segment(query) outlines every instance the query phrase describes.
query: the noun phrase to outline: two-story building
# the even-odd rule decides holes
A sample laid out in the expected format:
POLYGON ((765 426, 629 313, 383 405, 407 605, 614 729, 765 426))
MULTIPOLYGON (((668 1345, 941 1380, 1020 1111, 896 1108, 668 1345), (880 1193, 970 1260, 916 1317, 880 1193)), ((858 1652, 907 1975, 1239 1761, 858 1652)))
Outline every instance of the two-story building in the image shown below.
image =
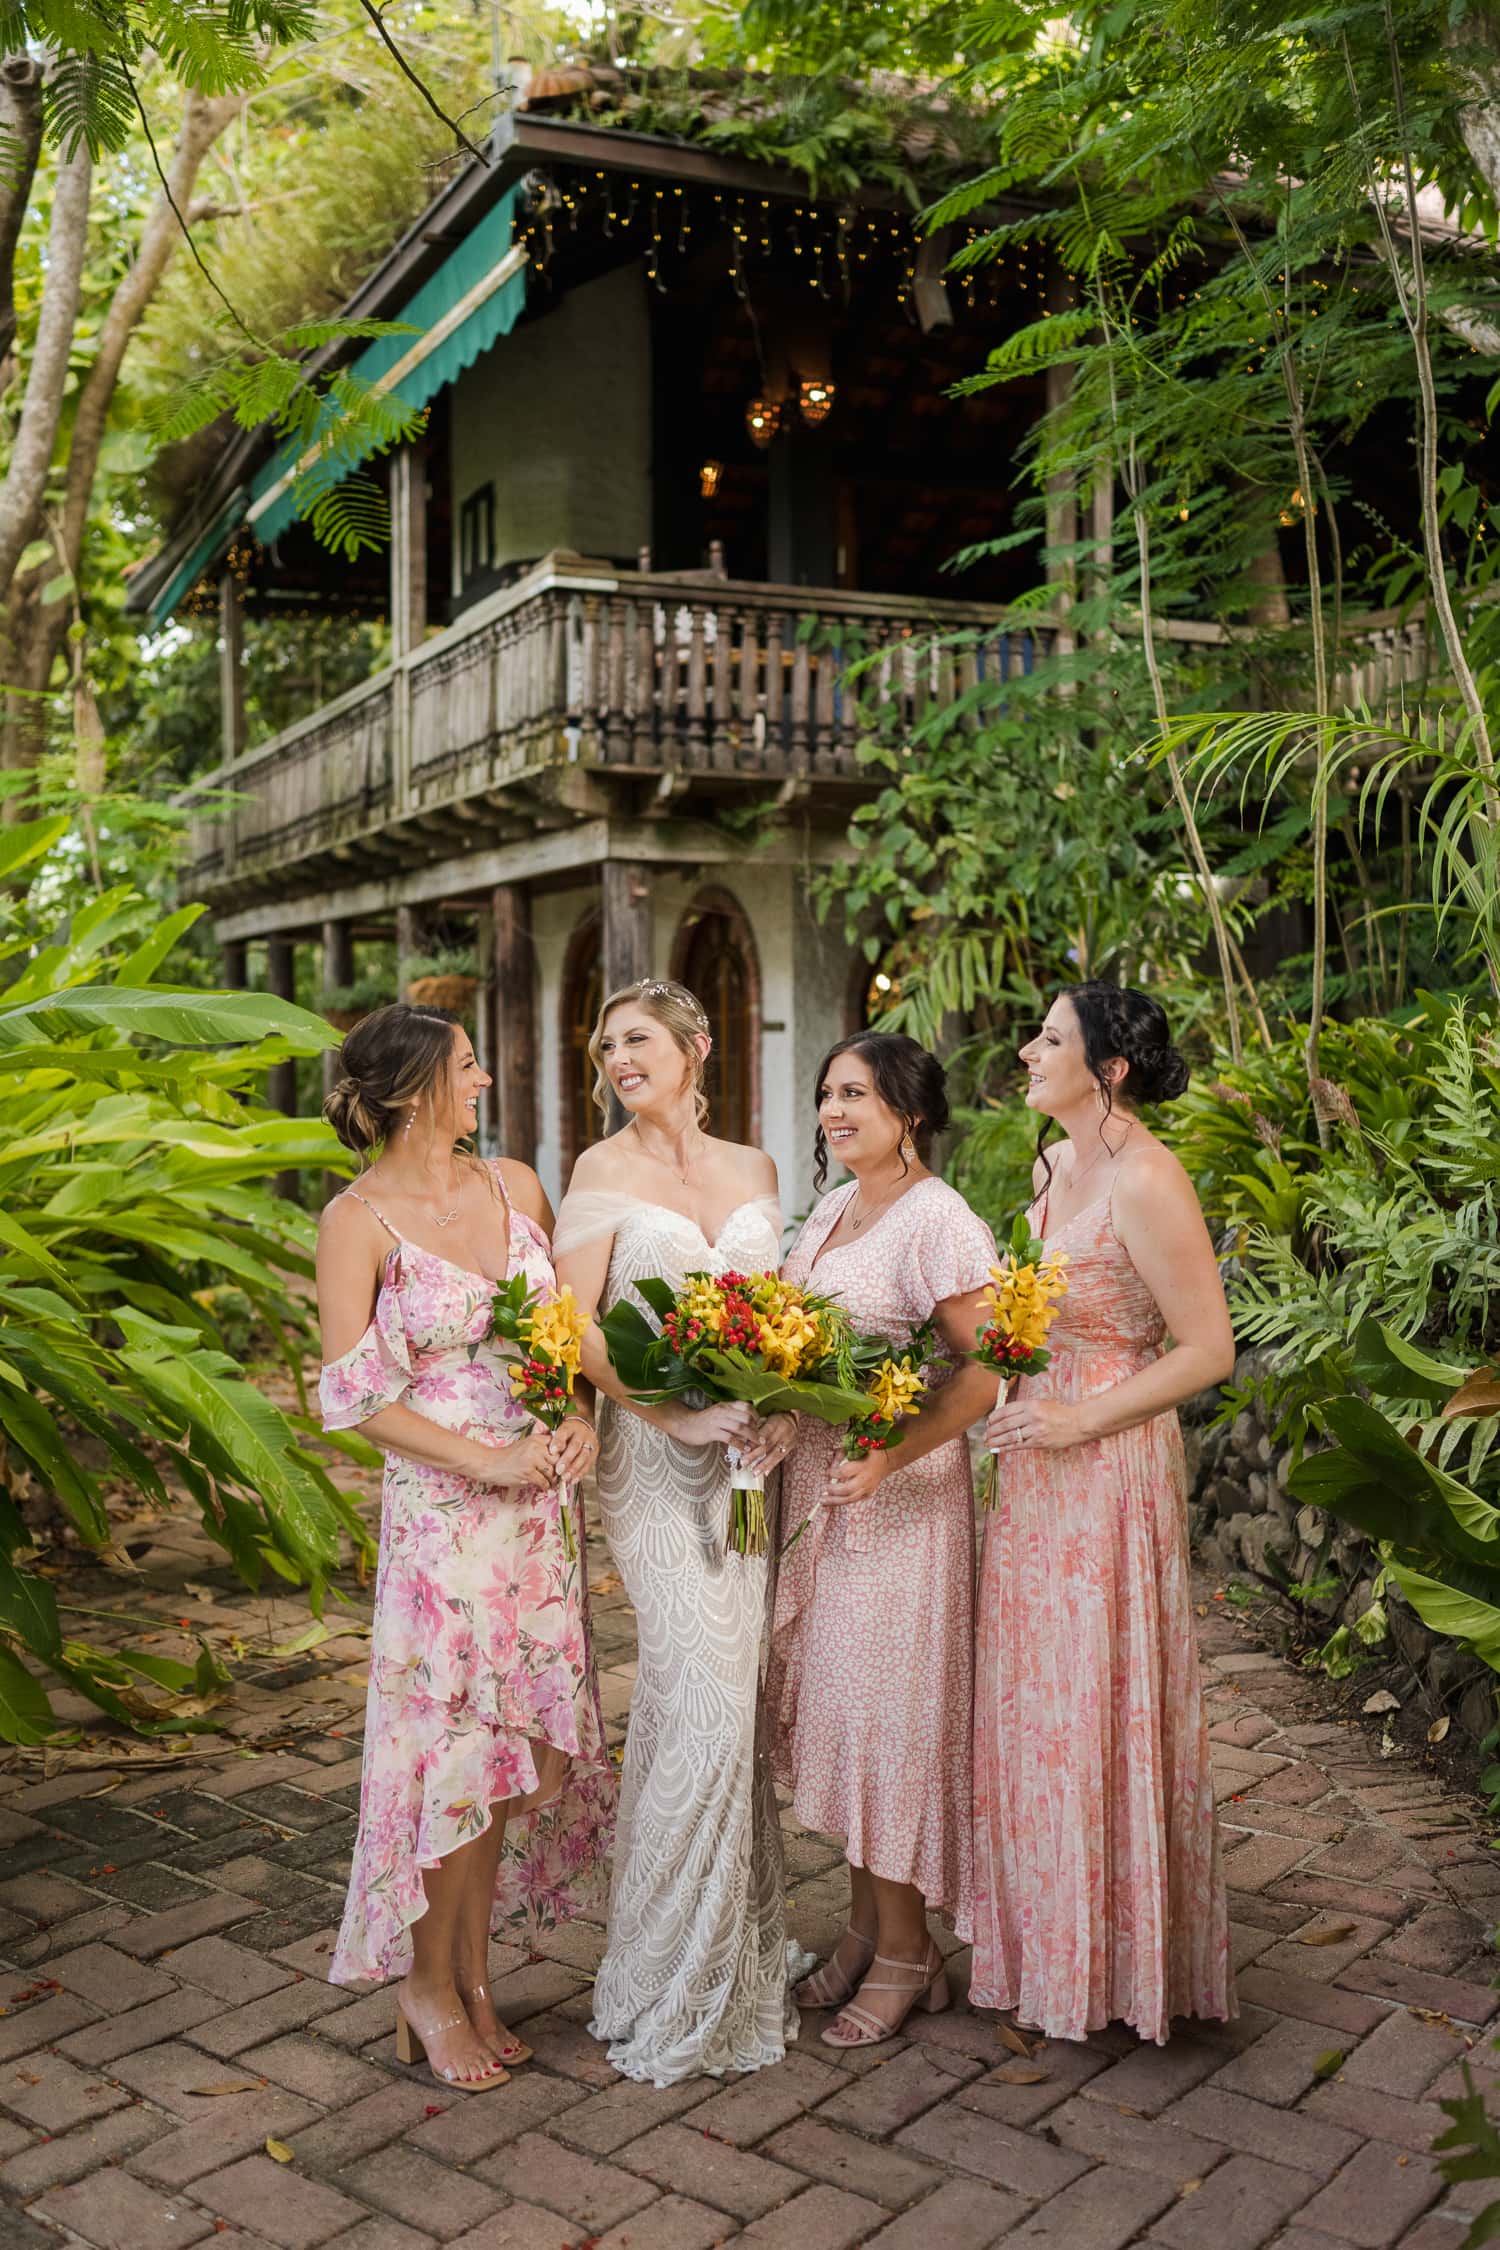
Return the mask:
MULTIPOLYGON (((646 973, 682 976, 702 997, 716 1026, 715 1129, 775 1155, 789 1210, 809 1201, 812 1075, 826 1045, 864 1020, 877 970, 813 910, 812 877, 847 846, 848 813, 869 784, 857 753, 869 725, 899 744, 931 704, 1031 665, 1065 623, 1008 625, 1006 560, 952 576, 950 559, 1011 529, 1022 440, 1047 400, 1041 379, 957 401, 950 388, 999 339, 1049 306, 1052 283, 1034 254, 944 280, 951 240, 924 243, 910 211, 886 189, 819 202, 799 179, 692 145, 581 122, 520 101, 355 294, 348 315, 405 322, 413 332, 341 349, 358 374, 429 410, 423 439, 389 456, 390 549, 350 565, 319 547, 295 510, 300 463, 267 428, 237 435, 132 589, 132 605, 160 620, 216 604, 222 648, 223 760, 183 886, 209 903, 231 983, 261 945, 270 988, 291 994, 299 946, 320 947, 324 986, 349 982, 362 941, 394 933, 403 958, 440 936, 473 942, 482 970, 475 1035, 496 1082, 491 1144, 536 1162, 554 1197, 597 1124, 584 1050, 602 992, 646 973), (242 618, 315 607, 389 617, 389 662, 372 677, 253 749, 244 740, 242 618)), ((1054 541, 1080 535, 1076 502, 1061 494, 1054 541)), ((1080 528, 1108 542, 1108 494, 1080 528)))

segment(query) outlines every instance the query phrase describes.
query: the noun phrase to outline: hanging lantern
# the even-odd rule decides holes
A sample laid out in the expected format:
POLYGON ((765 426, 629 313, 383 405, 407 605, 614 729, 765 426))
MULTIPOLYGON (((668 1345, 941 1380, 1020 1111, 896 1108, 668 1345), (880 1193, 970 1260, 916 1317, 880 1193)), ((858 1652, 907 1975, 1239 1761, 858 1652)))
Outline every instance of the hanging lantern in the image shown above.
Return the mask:
POLYGON ((710 500, 716 496, 722 476, 722 463, 716 460, 705 460, 700 467, 700 494, 703 499, 710 500))
POLYGON ((745 412, 746 429, 753 443, 761 450, 768 448, 776 434, 780 418, 778 406, 775 402, 758 395, 748 402, 745 412))
POLYGON ((810 426, 818 426, 828 418, 834 402, 835 386, 831 381, 818 378, 805 378, 800 385, 799 406, 803 421, 810 426))

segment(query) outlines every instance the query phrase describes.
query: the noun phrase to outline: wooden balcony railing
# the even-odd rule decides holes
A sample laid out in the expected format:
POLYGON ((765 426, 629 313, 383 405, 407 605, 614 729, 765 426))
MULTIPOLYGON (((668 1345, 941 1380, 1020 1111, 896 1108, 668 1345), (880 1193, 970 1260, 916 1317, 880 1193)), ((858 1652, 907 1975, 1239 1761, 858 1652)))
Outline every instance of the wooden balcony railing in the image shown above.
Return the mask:
MULTIPOLYGON (((1027 673, 1056 642, 1056 623, 1029 619, 1019 625, 980 605, 653 574, 612 573, 551 557, 517 585, 491 597, 408 657, 210 778, 201 791, 218 793, 195 824, 189 885, 206 893, 332 852, 344 862, 421 849, 434 812, 503 802, 508 787, 551 767, 637 774, 714 796, 750 783, 847 784, 858 775, 857 741, 874 705, 895 734, 908 734, 934 706, 960 705, 966 725, 982 723, 985 702, 969 691, 1027 673)), ((1428 662, 1424 629, 1391 616, 1361 620, 1351 662, 1347 636, 1336 700, 1381 706, 1425 679, 1428 662)), ((1255 659, 1257 703, 1292 695, 1293 672, 1255 659)), ((1173 639, 1224 640, 1221 627, 1167 626, 1173 639)))

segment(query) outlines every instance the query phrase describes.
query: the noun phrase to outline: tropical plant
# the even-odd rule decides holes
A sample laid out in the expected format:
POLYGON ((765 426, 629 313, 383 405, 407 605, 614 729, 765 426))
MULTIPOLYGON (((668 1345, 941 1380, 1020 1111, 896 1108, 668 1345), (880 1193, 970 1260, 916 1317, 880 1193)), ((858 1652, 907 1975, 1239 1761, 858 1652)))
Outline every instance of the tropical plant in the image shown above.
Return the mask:
POLYGON ((269 1572, 323 1600, 339 1559, 369 1544, 358 1518, 315 1452, 300 1374, 306 1321, 295 1291, 311 1270, 311 1222, 271 1192, 271 1176, 290 1168, 338 1166, 343 1160, 327 1128, 266 1110, 257 1091, 270 1065, 324 1048, 332 1035, 317 1018, 260 994, 178 990, 156 981, 172 948, 201 910, 190 905, 167 917, 122 885, 105 889, 49 935, 19 884, 64 842, 70 822, 60 815, 12 824, 0 843, 0 963, 10 975, 0 1000, 0 1578, 0 1739, 38 1743, 55 1728, 45 1688, 23 1654, 119 1720, 157 1732, 196 1726, 226 1680, 206 1651, 190 1667, 135 1648, 106 1654, 69 1634, 54 1586, 27 1564, 35 1499, 45 1497, 86 1547, 109 1545, 111 1483, 161 1503, 181 1487, 199 1504, 205 1528, 251 1587, 269 1572), (276 1342, 301 1404, 286 1414, 256 1387, 226 1344, 219 1292, 231 1284, 276 1342))

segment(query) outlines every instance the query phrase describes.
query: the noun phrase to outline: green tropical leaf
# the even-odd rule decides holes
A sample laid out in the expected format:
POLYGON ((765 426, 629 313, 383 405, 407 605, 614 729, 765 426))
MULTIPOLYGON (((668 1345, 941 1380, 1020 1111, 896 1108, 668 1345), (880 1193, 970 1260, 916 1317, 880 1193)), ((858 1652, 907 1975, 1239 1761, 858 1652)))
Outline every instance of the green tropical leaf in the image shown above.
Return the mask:
POLYGON ((0 1740, 22 1745, 35 1745, 46 1741, 56 1730, 57 1723, 43 1686, 26 1668, 4 1641, 0 1638, 0 1740))

